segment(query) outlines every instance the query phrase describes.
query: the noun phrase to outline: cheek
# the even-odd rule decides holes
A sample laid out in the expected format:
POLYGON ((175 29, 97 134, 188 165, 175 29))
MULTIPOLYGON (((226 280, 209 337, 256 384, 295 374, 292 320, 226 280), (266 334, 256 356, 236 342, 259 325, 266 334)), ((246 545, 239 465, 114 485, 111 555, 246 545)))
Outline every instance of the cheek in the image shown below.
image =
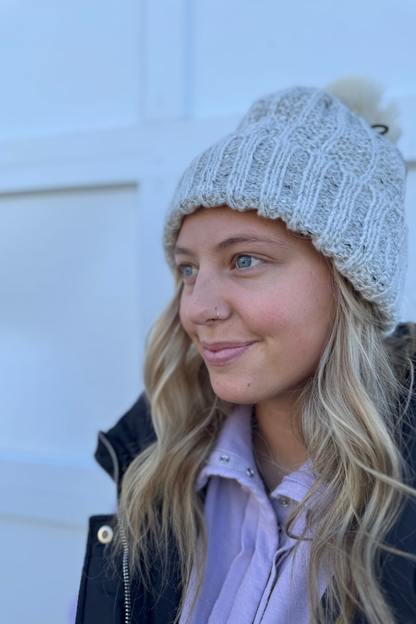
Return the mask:
POLYGON ((267 338, 272 339, 274 348, 285 352, 285 361, 292 360, 298 361, 303 358, 314 360, 321 354, 329 333, 332 324, 334 309, 334 302, 329 279, 321 278, 307 272, 302 279, 290 280, 281 284, 276 288, 259 293, 258 297, 249 299, 245 303, 246 317, 255 331, 267 338))
POLYGON ((180 300, 179 313, 180 320, 183 327, 186 332, 190 337, 193 341, 196 334, 196 328, 194 324, 190 322, 187 316, 186 311, 188 303, 186 294, 183 292, 180 300))

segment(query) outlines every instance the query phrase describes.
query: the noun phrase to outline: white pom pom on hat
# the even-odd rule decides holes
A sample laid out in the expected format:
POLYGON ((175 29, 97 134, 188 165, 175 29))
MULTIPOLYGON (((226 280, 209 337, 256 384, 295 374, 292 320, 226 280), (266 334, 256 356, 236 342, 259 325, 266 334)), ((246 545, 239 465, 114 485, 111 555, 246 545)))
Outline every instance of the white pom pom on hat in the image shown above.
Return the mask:
POLYGON ((400 318, 400 308, 407 261, 407 230, 404 211, 404 202, 406 171, 403 158, 392 140, 398 138, 400 130, 395 123, 396 111, 393 105, 380 109, 382 92, 376 84, 361 78, 339 80, 325 89, 306 87, 294 87, 271 94, 255 101, 234 132, 226 136, 199 155, 184 172, 175 193, 165 222, 164 237, 165 256, 170 266, 175 270, 174 249, 183 218, 201 207, 207 208, 224 205, 239 211, 256 210, 260 217, 282 219, 290 230, 308 235, 318 251, 331 258, 335 266, 366 299, 375 303, 382 314, 386 331, 391 330, 400 318), (389 128, 384 137, 379 131, 389 128))
POLYGON ((387 130, 384 135, 387 138, 393 143, 397 143, 402 133, 400 126, 395 122, 399 114, 397 104, 392 102, 382 109, 380 106, 383 94, 383 88, 374 81, 360 76, 352 76, 339 79, 327 85, 325 89, 328 93, 342 101, 348 108, 359 116, 366 120, 368 124, 374 128, 385 126, 387 130))

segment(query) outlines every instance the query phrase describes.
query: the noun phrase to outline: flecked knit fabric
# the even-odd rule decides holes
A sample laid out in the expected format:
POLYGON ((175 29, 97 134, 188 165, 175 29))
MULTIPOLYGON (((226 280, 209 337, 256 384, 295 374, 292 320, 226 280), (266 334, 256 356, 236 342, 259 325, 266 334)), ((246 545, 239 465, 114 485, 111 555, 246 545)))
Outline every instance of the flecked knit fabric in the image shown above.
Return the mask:
POLYGON ((180 180, 166 220, 164 236, 165 253, 170 266, 174 267, 174 247, 183 218, 199 208, 226 205, 240 211, 255 209, 261 217, 284 220, 290 230, 310 236, 316 249, 332 259, 336 267, 366 299, 376 303, 385 316, 385 329, 391 329, 400 318, 400 307, 407 261, 407 230, 404 211, 405 165, 399 150, 365 121, 345 106, 340 100, 321 89, 298 87, 278 92, 255 102, 241 122, 237 130, 220 140, 193 161, 180 180))

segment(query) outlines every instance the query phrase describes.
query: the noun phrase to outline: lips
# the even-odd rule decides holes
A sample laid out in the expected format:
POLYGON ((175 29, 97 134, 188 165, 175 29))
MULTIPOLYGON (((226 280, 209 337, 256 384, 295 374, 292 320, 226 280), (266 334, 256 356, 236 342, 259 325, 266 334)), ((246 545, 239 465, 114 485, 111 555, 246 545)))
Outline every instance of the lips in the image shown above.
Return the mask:
POLYGON ((223 366, 235 360, 245 354, 251 348, 255 341, 225 341, 221 342, 215 342, 211 343, 201 342, 202 349, 203 353, 202 354, 207 364, 214 366, 223 366))

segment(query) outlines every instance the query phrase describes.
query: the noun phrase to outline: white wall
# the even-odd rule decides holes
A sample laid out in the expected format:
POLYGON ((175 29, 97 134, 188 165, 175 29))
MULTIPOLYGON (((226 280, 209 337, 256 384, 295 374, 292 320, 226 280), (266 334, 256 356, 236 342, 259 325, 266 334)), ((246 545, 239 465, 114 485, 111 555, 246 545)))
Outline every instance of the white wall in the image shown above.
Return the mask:
POLYGON ((180 173, 194 155, 233 128, 254 98, 282 87, 299 84, 322 86, 337 77, 356 73, 372 76, 387 86, 386 98, 396 98, 401 106, 404 132, 400 145, 409 166, 407 207, 411 232, 410 259, 406 299, 406 317, 416 320, 416 90, 414 76, 416 4, 411 0, 353 0, 336 3, 331 0, 83 0, 0 0, 0 331, 0 539, 1 565, 0 588, 2 619, 9 624, 71 624, 82 563, 88 514, 112 511, 115 494, 110 480, 95 466, 92 458, 97 430, 109 428, 133 402, 142 388, 141 372, 144 336, 171 293, 171 282, 160 245, 163 216, 180 173))

